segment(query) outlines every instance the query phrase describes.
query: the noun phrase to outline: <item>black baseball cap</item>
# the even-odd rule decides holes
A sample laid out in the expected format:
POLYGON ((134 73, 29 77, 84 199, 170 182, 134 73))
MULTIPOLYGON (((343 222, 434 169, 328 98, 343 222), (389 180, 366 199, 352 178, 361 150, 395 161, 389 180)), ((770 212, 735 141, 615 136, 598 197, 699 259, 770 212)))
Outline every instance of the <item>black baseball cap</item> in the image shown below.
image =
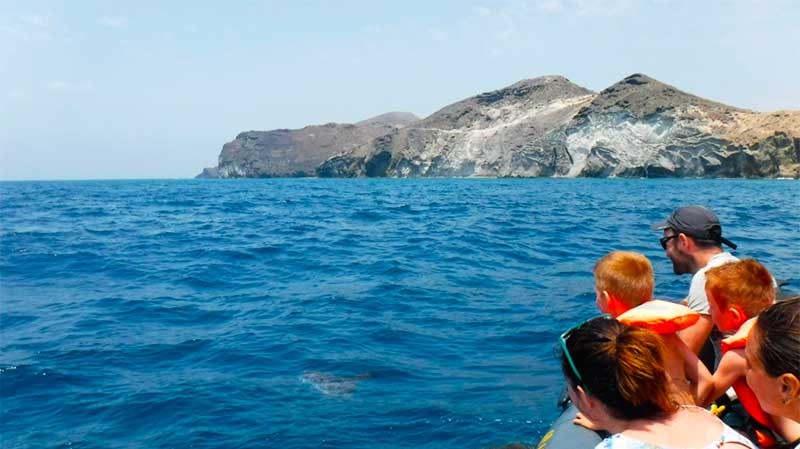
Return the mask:
POLYGON ((674 211, 665 220, 655 223, 650 228, 654 230, 662 230, 668 228, 674 229, 676 232, 685 234, 699 240, 713 241, 722 244, 726 245, 733 249, 737 249, 737 245, 722 236, 722 228, 718 219, 714 213, 703 206, 692 205, 679 208, 674 211))

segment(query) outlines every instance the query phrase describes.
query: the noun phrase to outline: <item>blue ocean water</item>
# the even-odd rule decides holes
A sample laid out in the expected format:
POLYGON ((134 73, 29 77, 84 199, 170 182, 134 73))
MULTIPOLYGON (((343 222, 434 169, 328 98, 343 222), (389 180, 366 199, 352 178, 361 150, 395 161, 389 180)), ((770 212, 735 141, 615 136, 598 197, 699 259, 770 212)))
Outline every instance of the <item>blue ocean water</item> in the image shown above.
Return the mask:
POLYGON ((281 180, 22 182, 0 182, 0 447, 68 447, 485 448, 516 441, 534 445, 558 413, 555 403, 563 384, 553 352, 556 335, 575 322, 595 314, 591 269, 595 260, 614 248, 641 251, 655 263, 658 297, 680 299, 688 288, 689 276, 675 277, 649 225, 681 204, 702 203, 714 208, 722 219, 726 235, 740 246, 739 257, 757 257, 779 278, 791 278, 797 291, 800 262, 800 182, 727 180, 355 180, 285 179, 281 180))

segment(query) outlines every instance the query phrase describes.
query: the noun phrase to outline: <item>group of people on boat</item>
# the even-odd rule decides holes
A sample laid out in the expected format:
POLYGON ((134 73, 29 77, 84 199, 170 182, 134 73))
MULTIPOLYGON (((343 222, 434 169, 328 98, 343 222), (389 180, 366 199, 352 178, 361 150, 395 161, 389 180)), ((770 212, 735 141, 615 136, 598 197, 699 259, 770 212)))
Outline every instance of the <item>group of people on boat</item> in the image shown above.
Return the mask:
POLYGON ((686 206, 673 211, 667 219, 652 226, 663 233, 660 242, 676 274, 693 274, 687 298, 681 304, 653 299, 654 279, 652 265, 644 255, 621 250, 607 254, 596 263, 594 270, 597 308, 604 314, 569 329, 560 336, 561 362, 570 399, 579 411, 573 423, 602 433, 606 437, 595 447, 603 449, 800 448, 800 297, 776 300, 777 284, 765 267, 754 259, 739 260, 721 247, 737 247, 722 235, 722 226, 714 213, 702 206, 686 206))

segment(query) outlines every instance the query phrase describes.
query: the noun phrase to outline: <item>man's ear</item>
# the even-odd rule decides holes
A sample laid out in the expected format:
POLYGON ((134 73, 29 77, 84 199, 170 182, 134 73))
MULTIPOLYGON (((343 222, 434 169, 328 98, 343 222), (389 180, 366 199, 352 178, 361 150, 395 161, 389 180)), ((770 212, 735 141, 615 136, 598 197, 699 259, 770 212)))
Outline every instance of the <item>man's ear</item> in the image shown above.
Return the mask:
POLYGON ((677 239, 679 244, 683 246, 683 248, 688 248, 690 244, 694 244, 690 237, 683 233, 679 233, 677 239))

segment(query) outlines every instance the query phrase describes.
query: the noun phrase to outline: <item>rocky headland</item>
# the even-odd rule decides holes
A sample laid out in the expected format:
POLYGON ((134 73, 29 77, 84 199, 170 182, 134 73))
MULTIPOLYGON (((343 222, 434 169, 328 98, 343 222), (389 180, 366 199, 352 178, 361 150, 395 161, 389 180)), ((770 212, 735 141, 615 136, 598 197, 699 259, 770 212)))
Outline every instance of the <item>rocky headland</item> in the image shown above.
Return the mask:
POLYGON ((305 177, 316 176, 315 169, 332 156, 364 145, 374 138, 391 133, 408 124, 420 120, 414 114, 401 112, 391 112, 353 124, 342 124, 330 123, 322 125, 308 126, 298 130, 280 129, 268 131, 249 131, 240 133, 234 140, 225 144, 222 149, 217 167, 205 168, 198 178, 248 178, 271 177, 305 177))
POLYGON ((207 169, 198 177, 282 177, 303 176, 340 177, 800 177, 800 111, 754 112, 702 99, 641 74, 634 74, 596 94, 559 76, 547 76, 521 81, 502 89, 477 95, 450 105, 421 120, 408 113, 390 113, 354 124, 327 124, 295 130, 248 131, 223 146, 218 166, 207 169))

